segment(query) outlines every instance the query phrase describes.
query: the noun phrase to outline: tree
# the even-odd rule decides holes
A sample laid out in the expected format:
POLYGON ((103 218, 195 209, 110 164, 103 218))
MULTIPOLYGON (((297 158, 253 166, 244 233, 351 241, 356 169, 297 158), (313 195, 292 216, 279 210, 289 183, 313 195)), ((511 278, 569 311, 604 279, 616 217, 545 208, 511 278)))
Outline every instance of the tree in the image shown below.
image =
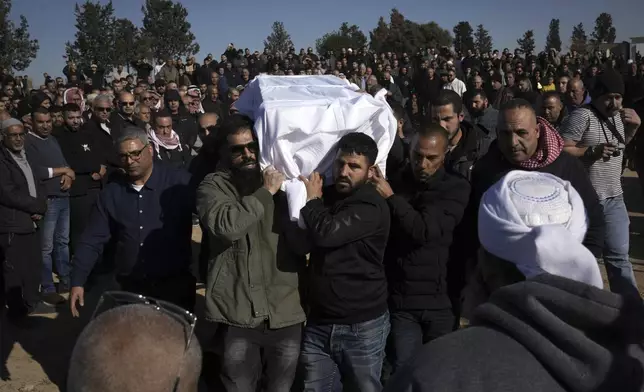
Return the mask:
POLYGON ((612 16, 607 13, 601 13, 597 18, 595 22, 595 28, 592 34, 592 40, 595 45, 603 43, 614 43, 616 39, 616 30, 613 25, 612 16))
POLYGON ((585 53, 587 49, 587 36, 584 29, 583 23, 579 23, 579 24, 573 27, 573 31, 572 33, 570 51, 576 51, 580 53, 585 53))
POLYGON ((458 53, 464 54, 469 50, 474 50, 475 46, 473 34, 473 30, 469 22, 465 21, 461 21, 453 28, 454 38, 453 44, 454 46, 454 50, 458 53))
POLYGON ((83 61, 91 62, 94 61, 98 64, 107 69, 114 65, 114 26, 115 22, 114 9, 111 1, 104 5, 87 0, 83 5, 75 5, 76 28, 75 41, 66 43, 66 52, 68 59, 76 62, 83 61))
POLYGON ((546 39, 546 51, 551 51, 549 50, 554 49, 558 52, 562 51, 561 50, 560 25, 560 19, 552 19, 549 26, 549 32, 546 39))
POLYGON ((491 52, 493 48, 493 43, 492 38, 489 33, 482 24, 477 25, 477 30, 475 34, 475 48, 481 52, 479 53, 484 53, 491 52))
POLYGON ((114 32, 114 63, 117 65, 127 65, 128 67, 131 62, 141 57, 146 57, 146 52, 140 45, 141 41, 140 32, 138 28, 128 19, 118 19, 115 21, 114 32))
POLYGON ((527 30, 524 34, 522 38, 517 40, 517 43, 519 47, 523 52, 524 54, 533 53, 535 48, 534 34, 533 30, 527 30))
POLYGON ((449 32, 434 22, 430 22, 421 24, 408 20, 396 9, 392 9, 390 16, 390 24, 386 23, 383 17, 380 18, 376 27, 370 32, 371 48, 377 52, 381 52, 390 51, 400 53, 408 53, 412 54, 417 53, 419 49, 431 47, 449 46, 452 42, 452 38, 449 32))
POLYGON ((269 52, 274 53, 279 52, 286 53, 294 46, 291 39, 290 35, 285 28, 283 22, 275 21, 272 26, 272 30, 270 35, 264 41, 264 46, 269 52))
POLYGON ((316 40, 316 49, 318 53, 323 54, 329 51, 334 51, 334 53, 340 53, 342 48, 350 48, 359 49, 364 47, 367 42, 367 36, 361 31, 357 25, 353 25, 349 26, 348 22, 343 22, 339 29, 327 34, 316 40))
POLYGON ((187 21, 188 11, 181 3, 176 3, 171 0, 146 0, 145 5, 141 8, 144 15, 141 33, 142 42, 146 42, 151 54, 158 59, 164 59, 173 58, 181 56, 190 56, 199 52, 200 47, 195 41, 195 37, 191 30, 191 24, 187 21))
POLYGON ((1 20, 0 35, 0 68, 13 69, 17 71, 22 71, 29 67, 30 63, 36 56, 39 49, 39 44, 37 40, 31 38, 29 32, 29 25, 26 18, 20 14, 20 22, 17 27, 9 18, 12 4, 10 0, 0 0, 0 16, 1 20))

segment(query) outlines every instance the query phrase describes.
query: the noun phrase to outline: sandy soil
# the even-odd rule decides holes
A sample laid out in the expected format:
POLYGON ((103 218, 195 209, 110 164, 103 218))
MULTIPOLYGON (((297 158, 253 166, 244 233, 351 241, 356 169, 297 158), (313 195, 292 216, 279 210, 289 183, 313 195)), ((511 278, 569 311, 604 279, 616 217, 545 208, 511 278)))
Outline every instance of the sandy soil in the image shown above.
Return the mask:
MULTIPOLYGON (((0 392, 53 392, 64 391, 67 366, 75 340, 88 320, 101 292, 114 287, 114 283, 108 278, 104 278, 86 296, 86 304, 79 319, 73 319, 66 307, 61 309, 58 314, 48 315, 38 315, 30 317, 31 325, 27 328, 20 328, 10 325, 6 326, 4 343, 6 360, 5 381, 0 381, 0 392)), ((625 194, 631 220, 631 255, 640 289, 644 287, 644 202, 638 180, 632 173, 628 173, 624 178, 625 194)), ((197 333, 203 346, 207 344, 213 333, 213 327, 203 323, 199 327, 197 333)), ((198 288, 197 315, 203 312, 203 288, 198 288)), ((200 240, 201 233, 197 228, 193 236, 196 245, 200 240)))

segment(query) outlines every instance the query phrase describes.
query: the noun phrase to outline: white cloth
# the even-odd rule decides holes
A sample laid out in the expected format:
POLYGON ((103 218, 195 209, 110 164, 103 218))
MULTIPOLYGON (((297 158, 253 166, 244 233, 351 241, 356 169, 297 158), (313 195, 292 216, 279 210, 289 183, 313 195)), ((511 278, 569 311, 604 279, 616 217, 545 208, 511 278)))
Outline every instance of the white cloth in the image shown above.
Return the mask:
POLYGON ((283 186, 287 196, 291 220, 304 224, 299 220, 301 208, 306 204, 306 190, 304 184, 297 179, 299 175, 309 176, 315 170, 326 176, 326 185, 332 181, 332 164, 335 156, 331 152, 342 136, 352 132, 360 132, 371 136, 378 145, 378 157, 376 162, 384 173, 386 159, 396 134, 397 123, 385 98, 386 90, 379 92, 375 97, 359 92, 359 87, 335 76, 274 76, 260 75, 248 84, 235 106, 240 113, 247 115, 254 121, 260 147, 260 168, 272 167, 285 174, 287 180, 283 186))
POLYGON ((545 272, 603 288, 603 282, 595 256, 582 244, 587 228, 587 217, 582 199, 569 182, 547 173, 519 171, 512 171, 488 190, 482 198, 479 210, 478 230, 480 241, 484 249, 491 254, 514 264, 528 279, 545 272))
POLYGON ((456 77, 452 82, 446 83, 443 87, 443 89, 446 89, 454 91, 459 94, 459 96, 463 97, 463 96, 467 90, 465 83, 460 80, 456 77))

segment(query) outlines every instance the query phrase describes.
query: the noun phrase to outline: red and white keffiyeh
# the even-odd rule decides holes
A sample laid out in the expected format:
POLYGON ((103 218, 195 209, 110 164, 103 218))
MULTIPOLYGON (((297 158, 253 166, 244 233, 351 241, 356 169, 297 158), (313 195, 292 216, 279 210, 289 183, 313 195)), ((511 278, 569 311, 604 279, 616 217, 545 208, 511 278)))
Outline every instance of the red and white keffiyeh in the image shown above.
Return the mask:
POLYGON ((541 117, 537 117, 537 124, 539 132, 539 139, 537 151, 532 157, 525 161, 518 163, 518 166, 524 169, 531 170, 542 168, 551 164, 557 159, 563 150, 564 146, 564 141, 558 132, 548 121, 541 117))

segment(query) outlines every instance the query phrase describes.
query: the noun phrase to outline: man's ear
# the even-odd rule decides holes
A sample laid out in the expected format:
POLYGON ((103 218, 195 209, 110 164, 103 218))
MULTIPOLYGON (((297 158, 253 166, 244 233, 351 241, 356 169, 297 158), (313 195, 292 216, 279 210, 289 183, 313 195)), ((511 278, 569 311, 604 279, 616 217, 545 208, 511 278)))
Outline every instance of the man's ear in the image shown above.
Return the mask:
POLYGON ((459 119, 459 123, 463 121, 464 119, 464 111, 461 111, 461 114, 460 112, 458 117, 459 119))
POLYGON ((368 170, 368 180, 371 180, 376 177, 376 173, 377 165, 372 165, 368 170))

